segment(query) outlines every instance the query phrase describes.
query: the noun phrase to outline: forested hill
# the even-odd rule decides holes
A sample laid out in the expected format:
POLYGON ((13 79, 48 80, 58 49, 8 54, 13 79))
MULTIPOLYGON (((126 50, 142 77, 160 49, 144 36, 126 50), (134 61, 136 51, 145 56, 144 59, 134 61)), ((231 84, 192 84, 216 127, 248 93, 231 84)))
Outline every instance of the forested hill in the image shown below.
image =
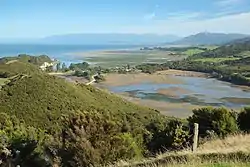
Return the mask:
POLYGON ((29 63, 40 66, 41 65, 45 62, 50 63, 52 62, 52 59, 48 56, 47 55, 33 56, 25 54, 20 54, 20 55, 13 57, 6 57, 0 58, 0 65, 2 62, 2 64, 12 61, 12 62, 15 61, 19 60, 18 61, 20 62, 29 63))
POLYGON ((173 43, 173 44, 182 45, 220 45, 225 44, 231 41, 247 37, 250 35, 238 34, 232 34, 214 33, 209 33, 205 32, 203 33, 199 33, 194 35, 188 36, 184 38, 173 43))
POLYGON ((194 57, 209 57, 213 58, 220 57, 239 57, 246 56, 243 54, 249 51, 250 51, 250 37, 246 38, 245 38, 238 40, 236 40, 227 44, 217 48, 213 50, 211 50, 201 53, 195 55, 194 57))

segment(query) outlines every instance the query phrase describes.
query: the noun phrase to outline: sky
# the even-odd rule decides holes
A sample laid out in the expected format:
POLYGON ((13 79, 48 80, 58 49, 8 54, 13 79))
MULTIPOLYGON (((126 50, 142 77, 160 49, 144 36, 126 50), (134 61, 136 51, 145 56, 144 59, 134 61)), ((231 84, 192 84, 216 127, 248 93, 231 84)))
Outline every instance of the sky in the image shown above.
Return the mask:
POLYGON ((146 33, 163 34, 171 34, 181 36, 185 36, 200 32, 206 32, 241 33, 250 34, 250 0, 0 0, 0 38, 39 38, 53 35, 87 33, 131 33, 142 34, 146 33))

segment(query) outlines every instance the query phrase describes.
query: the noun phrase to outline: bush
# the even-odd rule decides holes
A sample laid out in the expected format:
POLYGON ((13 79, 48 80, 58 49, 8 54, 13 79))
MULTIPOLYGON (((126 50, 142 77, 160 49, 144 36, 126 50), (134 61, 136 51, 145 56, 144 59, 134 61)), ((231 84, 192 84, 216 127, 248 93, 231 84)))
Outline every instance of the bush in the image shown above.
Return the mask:
POLYGON ((8 116, 6 113, 0 113, 0 151, 0 156, 1 166, 15 166, 19 165, 22 166, 31 167, 35 166, 40 167, 51 166, 50 162, 45 160, 45 156, 43 154, 43 149, 42 145, 47 142, 48 136, 49 135, 45 135, 44 131, 31 127, 29 127, 24 124, 19 122, 18 118, 8 116))
POLYGON ((148 145, 148 148, 152 153, 163 152, 167 150, 174 150, 183 149, 183 148, 188 146, 189 141, 188 140, 189 133, 189 129, 186 123, 179 120, 170 120, 170 121, 166 123, 165 127, 162 129, 156 129, 156 127, 154 127, 153 135, 151 140, 148 145))
POLYGON ((193 114, 190 118, 189 116, 188 120, 191 127, 194 123, 198 123, 199 125, 199 132, 200 136, 205 137, 209 131, 214 131, 217 135, 222 136, 224 136, 228 134, 236 132, 238 129, 235 113, 231 112, 224 108, 200 108, 202 109, 197 109, 193 110, 193 114))
POLYGON ((64 118, 64 128, 61 134, 62 138, 60 142, 54 146, 54 150, 57 152, 57 156, 61 158, 63 166, 81 167, 82 166, 94 166, 107 163, 114 162, 120 159, 131 159, 137 157, 142 157, 142 153, 143 151, 140 144, 142 140, 138 140, 134 137, 129 132, 125 133, 121 133, 122 123, 115 120, 110 119, 109 116, 106 116, 95 111, 91 112, 74 113, 71 115, 64 118))
POLYGON ((242 112, 239 113, 238 120, 238 124, 241 130, 246 131, 248 131, 249 133, 250 129, 250 122, 249 124, 250 118, 250 107, 246 107, 248 108, 244 108, 242 112))

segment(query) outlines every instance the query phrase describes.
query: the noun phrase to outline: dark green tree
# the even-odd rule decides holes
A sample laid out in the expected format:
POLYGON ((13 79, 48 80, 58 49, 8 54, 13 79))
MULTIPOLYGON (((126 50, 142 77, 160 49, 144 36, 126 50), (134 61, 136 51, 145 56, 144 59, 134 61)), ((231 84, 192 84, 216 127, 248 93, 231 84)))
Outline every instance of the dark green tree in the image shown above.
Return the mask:
POLYGON ((59 71, 61 70, 61 63, 59 61, 56 66, 56 70, 59 71))
POLYGON ((250 130, 250 125, 249 120, 250 122, 250 107, 247 107, 243 109, 239 114, 238 119, 238 123, 241 130, 249 132, 250 130))

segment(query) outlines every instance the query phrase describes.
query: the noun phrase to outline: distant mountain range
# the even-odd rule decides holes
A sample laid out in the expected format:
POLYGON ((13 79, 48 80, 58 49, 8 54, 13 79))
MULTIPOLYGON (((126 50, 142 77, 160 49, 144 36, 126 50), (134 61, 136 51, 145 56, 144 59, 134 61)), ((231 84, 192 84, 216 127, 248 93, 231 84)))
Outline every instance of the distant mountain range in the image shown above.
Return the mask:
POLYGON ((174 42, 169 43, 171 44, 180 45, 219 45, 228 43, 235 40, 244 38, 249 37, 249 35, 241 34, 231 34, 217 33, 213 33, 203 32, 205 33, 200 33, 183 38, 174 42))
POLYGON ((0 43, 8 44, 12 43, 17 44, 44 44, 75 45, 153 45, 161 45, 165 44, 170 45, 220 45, 228 43, 235 40, 244 38, 250 36, 243 34, 233 34, 215 33, 211 33, 203 32, 205 33, 200 33, 182 38, 178 36, 174 35, 168 35, 146 34, 129 34, 109 33, 105 34, 105 33, 100 34, 96 33, 82 34, 71 34, 59 35, 49 36, 44 38, 22 39, 0 39, 0 43))

